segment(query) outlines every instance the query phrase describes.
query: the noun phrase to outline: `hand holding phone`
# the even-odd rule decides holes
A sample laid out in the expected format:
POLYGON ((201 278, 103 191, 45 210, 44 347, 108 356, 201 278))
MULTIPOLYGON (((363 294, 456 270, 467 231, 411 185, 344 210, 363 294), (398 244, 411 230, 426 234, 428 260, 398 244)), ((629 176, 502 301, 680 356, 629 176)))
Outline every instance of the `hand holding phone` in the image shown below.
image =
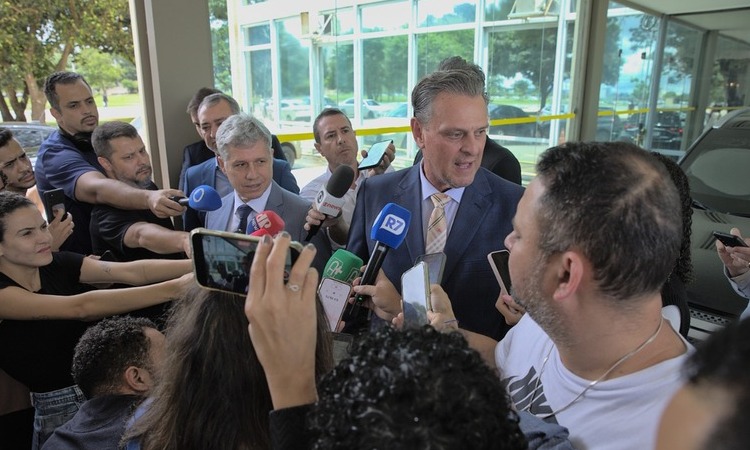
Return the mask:
POLYGON ((378 166, 383 158, 388 147, 393 141, 391 140, 385 140, 373 144, 367 152, 367 157, 363 159, 360 163, 358 167, 359 170, 363 170, 372 168, 378 166))
POLYGON ((61 215, 63 221, 67 216, 65 205, 65 196, 62 187, 44 192, 43 196, 46 216, 48 224, 58 215, 61 215))
POLYGON ((747 243, 743 239, 738 236, 732 234, 719 231, 713 231, 712 233, 714 237, 727 247, 748 247, 747 243))
POLYGON ((318 295, 330 324, 330 331, 334 332, 338 330, 339 325, 352 290, 352 286, 346 282, 331 278, 323 278, 318 289, 318 295))

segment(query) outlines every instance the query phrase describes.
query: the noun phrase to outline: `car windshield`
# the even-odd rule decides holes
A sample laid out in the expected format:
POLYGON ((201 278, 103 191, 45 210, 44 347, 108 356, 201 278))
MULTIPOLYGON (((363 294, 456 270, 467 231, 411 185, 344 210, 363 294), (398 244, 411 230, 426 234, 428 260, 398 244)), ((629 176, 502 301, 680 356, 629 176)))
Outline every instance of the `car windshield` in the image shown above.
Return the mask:
POLYGON ((750 128, 717 128, 711 130, 687 156, 681 165, 688 177, 693 198, 710 209, 741 216, 750 217, 750 180, 749 176, 750 160, 750 128))

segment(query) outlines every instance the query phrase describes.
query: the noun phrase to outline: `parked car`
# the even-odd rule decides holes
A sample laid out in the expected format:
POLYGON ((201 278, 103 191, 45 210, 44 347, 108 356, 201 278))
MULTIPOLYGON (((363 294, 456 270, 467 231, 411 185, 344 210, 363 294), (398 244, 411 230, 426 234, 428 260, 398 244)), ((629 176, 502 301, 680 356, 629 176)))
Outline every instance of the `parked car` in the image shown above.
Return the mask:
POLYGON ((692 318, 691 323, 695 333, 709 332, 738 316, 747 305, 747 301, 732 290, 724 274, 723 266, 717 255, 712 234, 714 230, 727 232, 733 227, 739 228, 746 236, 750 235, 750 178, 747 173, 750 166, 750 107, 729 114, 718 121, 714 126, 707 128, 688 149, 679 164, 689 179, 693 206, 691 247, 695 278, 687 287, 692 318))
POLYGON ((9 129, 13 134, 16 139, 32 161, 32 164, 36 159, 36 155, 40 145, 52 132, 57 131, 56 127, 41 124, 37 122, 2 122, 0 127, 9 129))
MULTIPOLYGON (((366 119, 371 119, 383 116, 390 107, 383 105, 372 99, 362 99, 362 113, 366 119)), ((355 102, 354 98, 348 98, 339 105, 340 109, 350 118, 355 117, 355 102)))
MULTIPOLYGON (((670 111, 657 111, 656 121, 652 130, 651 145, 651 149, 679 149, 681 146, 683 131, 682 120, 678 112, 670 111)), ((646 113, 638 113, 630 116, 624 124, 624 128, 623 135, 629 138, 634 142, 641 143, 640 135, 643 135, 646 118, 646 113)))
MULTIPOLYGON (((613 108, 605 107, 600 107, 597 117, 597 124, 595 141, 615 141, 619 139, 623 130, 622 120, 615 112, 613 108)), ((539 137, 548 138, 551 124, 550 120, 538 121, 539 137)), ((540 116, 544 116, 551 115, 551 108, 547 106, 540 111, 540 116)), ((559 119, 561 128, 565 128, 567 124, 567 120, 563 119, 559 119)))
MULTIPOLYGON (((489 132, 490 136, 506 135, 520 137, 535 137, 536 123, 534 122, 523 123, 502 125, 490 125, 489 132)), ((488 108, 489 116, 490 121, 500 119, 525 118, 531 116, 520 108, 512 105, 506 105, 490 104, 488 108)))

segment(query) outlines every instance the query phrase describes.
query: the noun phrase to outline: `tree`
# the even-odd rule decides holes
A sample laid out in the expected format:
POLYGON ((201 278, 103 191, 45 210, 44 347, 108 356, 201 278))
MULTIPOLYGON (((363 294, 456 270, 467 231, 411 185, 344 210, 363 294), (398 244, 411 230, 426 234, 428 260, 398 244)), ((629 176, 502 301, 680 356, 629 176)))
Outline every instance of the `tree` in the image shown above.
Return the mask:
POLYGON ((32 117, 42 119, 46 102, 43 91, 43 79, 54 71, 66 69, 71 55, 78 49, 90 47, 106 53, 114 53, 134 62, 134 56, 128 0, 14 0, 0 2, 0 85, 3 94, 0 109, 4 120, 25 120, 23 112, 31 100, 32 117), (16 117, 10 117, 9 103, 16 117))
POLYGON ((229 47, 227 4, 226 0, 209 0, 210 27, 211 31, 214 84, 216 88, 226 93, 231 95, 232 90, 231 71, 231 61, 229 47))
POLYGON ((113 55, 103 53, 95 49, 87 48, 76 55, 74 59, 79 73, 84 76, 89 84, 92 88, 98 88, 103 95, 109 88, 115 87, 123 75, 123 69, 116 63, 116 59, 113 55))

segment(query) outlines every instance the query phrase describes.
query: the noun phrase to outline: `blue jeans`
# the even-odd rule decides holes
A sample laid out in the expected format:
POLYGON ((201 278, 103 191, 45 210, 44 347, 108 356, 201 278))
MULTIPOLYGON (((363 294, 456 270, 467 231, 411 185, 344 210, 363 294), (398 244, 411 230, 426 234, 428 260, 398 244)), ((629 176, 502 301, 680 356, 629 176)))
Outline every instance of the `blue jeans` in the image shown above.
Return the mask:
POLYGON ((31 401, 35 409, 35 417, 34 415, 32 450, 40 450, 45 441, 49 438, 56 428, 64 424, 74 416, 85 399, 85 398, 78 386, 74 385, 69 387, 53 391, 42 393, 31 393, 31 401))

